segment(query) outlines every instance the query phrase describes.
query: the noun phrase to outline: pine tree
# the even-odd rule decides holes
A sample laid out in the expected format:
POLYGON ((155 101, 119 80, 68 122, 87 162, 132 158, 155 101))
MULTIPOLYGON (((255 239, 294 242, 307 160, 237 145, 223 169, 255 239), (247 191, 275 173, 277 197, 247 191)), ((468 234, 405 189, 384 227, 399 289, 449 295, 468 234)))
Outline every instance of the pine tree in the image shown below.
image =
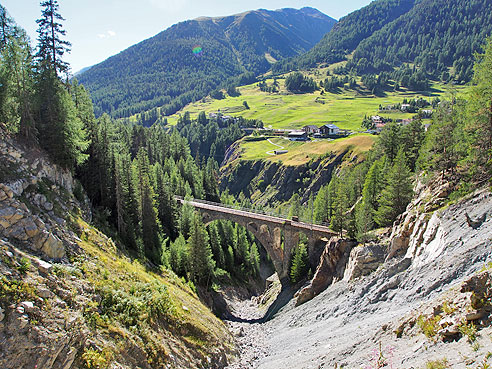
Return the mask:
POLYGON ((154 166, 155 189, 157 198, 158 212, 159 219, 165 233, 172 237, 176 237, 177 229, 176 218, 177 204, 169 186, 169 177, 164 174, 162 167, 158 162, 154 166))
POLYGON ((217 267, 225 270, 226 269, 224 252, 221 243, 221 241, 217 225, 217 222, 212 222, 208 227, 208 231, 211 248, 213 255, 214 259, 216 262, 217 267))
POLYGON ((427 169, 439 171, 444 179, 448 173, 453 174, 457 165, 459 158, 457 147, 458 143, 455 134, 458 123, 458 111, 451 102, 443 101, 439 107, 434 113, 433 118, 433 122, 426 136, 417 165, 421 169, 427 169))
POLYGON ((141 232, 144 249, 144 253, 147 258, 156 264, 160 264, 161 260, 161 244, 159 238, 159 226, 157 217, 157 213, 155 205, 154 192, 150 180, 150 169, 147 155, 144 148, 140 148, 137 157, 135 161, 137 185, 138 192, 141 232))
POLYGON ((68 64, 61 59, 66 52, 70 52, 71 43, 61 38, 66 35, 66 31, 62 27, 61 21, 65 20, 58 11, 59 7, 57 0, 46 0, 40 4, 43 9, 41 18, 36 21, 38 25, 38 50, 37 57, 42 68, 47 68, 54 72, 55 76, 68 72, 69 68, 68 64))
POLYGON ((41 3, 43 9, 41 18, 37 20, 38 28, 37 74, 36 89, 36 95, 38 104, 37 111, 37 118, 40 144, 52 157, 55 162, 68 169, 72 170, 86 160, 87 156, 84 152, 88 146, 84 124, 81 120, 76 107, 66 88, 59 79, 59 75, 68 71, 68 64, 62 61, 62 57, 70 45, 60 37, 66 35, 59 22, 63 19, 58 12, 58 4, 56 0, 47 0, 41 3))
POLYGON ((189 265, 190 256, 188 253, 188 248, 185 239, 181 233, 178 238, 173 242, 171 242, 170 249, 170 258, 169 262, 172 269, 177 275, 181 277, 185 277, 188 271, 189 265))
POLYGON ((301 205, 300 201, 301 201, 299 194, 295 193, 292 197, 290 201, 290 207, 288 215, 289 219, 295 216, 298 217, 301 215, 302 211, 301 205))
POLYGON ((49 70, 44 70, 38 76, 38 80, 36 86, 36 92, 38 103, 38 120, 39 141, 41 145, 59 165, 73 171, 75 167, 83 163, 89 157, 84 152, 87 148, 89 144, 87 140, 83 124, 77 115, 77 110, 70 96, 65 88, 53 72, 49 70))
POLYGON ((382 169, 385 158, 384 156, 383 158, 374 162, 370 168, 366 176, 362 192, 363 200, 370 207, 376 211, 378 203, 378 198, 380 194, 382 188, 383 180, 383 176, 382 169))
POLYGON ((470 93, 469 118, 470 118, 467 129, 468 133, 471 137, 472 153, 470 160, 473 164, 472 166, 473 170, 472 175, 481 180, 492 177, 492 37, 489 37, 484 48, 485 52, 476 56, 478 59, 474 68, 473 86, 470 93))
POLYGON ((250 263, 253 274, 252 272, 253 277, 254 276, 259 276, 260 274, 260 255, 256 243, 253 243, 252 245, 249 253, 250 257, 250 263))
POLYGON ((190 275, 190 279, 196 283, 207 286, 213 274, 215 267, 215 263, 212 256, 212 252, 210 248, 207 231, 204 228, 199 215, 194 215, 192 222, 190 237, 188 240, 189 255, 190 259, 189 261, 190 267, 189 271, 190 275))
POLYGON ((307 249, 306 245, 302 242, 293 252, 291 269, 290 272, 290 278, 291 282, 295 284, 300 281, 307 276, 309 269, 309 263, 307 249))
POLYGON ((400 146, 400 125, 392 122, 386 125, 381 132, 377 144, 379 148, 383 155, 386 155, 390 162, 394 160, 399 150, 400 146))
POLYGON ((356 230, 357 230, 356 237, 359 242, 365 242, 367 238, 367 233, 374 228, 374 223, 373 219, 374 215, 374 208, 367 202, 364 200, 356 206, 355 212, 356 230))
POLYGON ((386 178, 387 185, 383 190, 379 202, 379 206, 375 218, 377 223, 381 226, 387 226, 392 224, 397 217, 399 215, 404 212, 413 195, 413 192, 411 178, 411 173, 406 163, 406 158, 403 150, 401 148, 396 157, 394 163, 386 178))
POLYGON ((15 26, 13 19, 10 17, 5 7, 0 4, 0 51, 1 51, 5 48, 9 41, 9 37, 10 37, 15 26))
POLYGON ((411 171, 415 171, 417 160, 419 156, 419 151, 423 143, 425 137, 425 133, 424 128, 420 119, 415 119, 409 124, 401 128, 401 138, 400 138, 402 146, 404 149, 407 159, 407 163, 411 171))
POLYGON ((37 142, 33 102, 34 67, 32 59, 32 52, 28 36, 24 30, 17 26, 4 7, 0 4, 0 117, 0 121, 9 132, 18 132, 31 142, 37 142))
POLYGON ((343 235, 343 230, 347 229, 347 216, 346 214, 348 210, 348 197, 346 193, 345 187, 340 179, 335 179, 335 187, 336 191, 335 196, 333 200, 333 213, 331 219, 331 227, 334 231, 339 233, 340 237, 344 236, 343 235))

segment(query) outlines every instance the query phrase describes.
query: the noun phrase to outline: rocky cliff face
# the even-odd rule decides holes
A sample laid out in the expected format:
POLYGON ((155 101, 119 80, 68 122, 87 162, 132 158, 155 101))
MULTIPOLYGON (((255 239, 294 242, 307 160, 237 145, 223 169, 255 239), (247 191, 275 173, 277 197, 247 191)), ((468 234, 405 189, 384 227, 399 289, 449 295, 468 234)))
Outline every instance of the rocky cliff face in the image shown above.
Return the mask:
POLYGON ((45 369, 94 368, 223 368, 235 351, 235 345, 225 326, 199 301, 195 293, 174 275, 156 270, 132 260, 109 238, 89 224, 91 213, 87 199, 69 173, 57 167, 39 150, 27 147, 3 134, 0 129, 0 368, 41 368, 45 369))
POLYGON ((331 180, 332 172, 345 160, 357 160, 356 157, 346 157, 349 151, 345 151, 312 161, 306 164, 297 166, 286 166, 281 163, 266 160, 250 161, 240 160, 240 145, 236 142, 226 151, 226 157, 221 166, 220 183, 221 190, 227 189, 236 196, 243 192, 245 196, 251 198, 252 202, 259 206, 272 206, 289 200, 294 193, 302 193, 302 202, 307 202, 311 193, 315 195, 320 188, 331 180))

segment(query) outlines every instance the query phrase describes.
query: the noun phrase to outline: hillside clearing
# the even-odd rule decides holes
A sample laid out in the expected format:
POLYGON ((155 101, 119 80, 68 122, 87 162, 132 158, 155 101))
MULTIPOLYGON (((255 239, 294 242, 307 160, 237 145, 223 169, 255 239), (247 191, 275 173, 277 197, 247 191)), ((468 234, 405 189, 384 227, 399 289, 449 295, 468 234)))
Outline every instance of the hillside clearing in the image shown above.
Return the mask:
POLYGON ((274 162, 280 162, 284 164, 293 166, 302 165, 325 154, 332 153, 338 154, 350 149, 356 154, 360 154, 369 150, 372 146, 375 140, 375 136, 364 134, 359 134, 345 138, 334 140, 325 140, 302 142, 297 142, 282 138, 277 137, 268 139, 273 143, 271 143, 266 139, 258 141, 241 141, 241 159, 246 160, 260 160, 265 159, 274 162), (284 147, 288 152, 280 155, 270 156, 267 152, 278 149, 277 145, 284 147))

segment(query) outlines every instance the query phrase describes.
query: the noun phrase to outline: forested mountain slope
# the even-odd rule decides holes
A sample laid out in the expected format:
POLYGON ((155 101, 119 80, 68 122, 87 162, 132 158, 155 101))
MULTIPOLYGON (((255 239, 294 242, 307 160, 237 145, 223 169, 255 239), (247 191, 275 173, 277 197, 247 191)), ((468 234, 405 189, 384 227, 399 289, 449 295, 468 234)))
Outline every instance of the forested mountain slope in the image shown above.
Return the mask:
POLYGON ((362 66, 358 67, 358 72, 369 72, 386 69, 406 63, 414 63, 424 69, 427 73, 439 78, 443 72, 448 74, 448 67, 453 67, 452 73, 457 81, 469 81, 472 76, 473 54, 479 50, 483 44, 486 37, 492 34, 492 3, 488 0, 459 0, 450 2, 443 0, 422 0, 417 3, 413 9, 360 43, 354 54, 353 63, 362 66))
POLYGON ((280 70, 311 67, 319 63, 332 63, 347 59, 348 54, 353 52, 346 69, 354 69, 358 74, 377 73, 391 70, 405 63, 415 64, 432 77, 439 77, 446 81, 451 78, 460 82, 469 81, 472 76, 473 54, 480 50, 484 39, 492 33, 492 3, 487 0, 459 0, 455 1, 435 0, 379 0, 345 17, 310 51, 304 55, 278 64, 273 69, 280 70))
POLYGON ((319 63, 332 63, 345 60, 347 54, 351 53, 359 44, 362 41, 387 24, 393 21, 410 10, 415 5, 415 0, 379 0, 373 2, 367 6, 355 11, 340 19, 330 32, 326 34, 318 44, 305 54, 283 62, 280 62, 274 66, 274 70, 283 70, 295 68, 305 68, 312 67, 319 63))
POLYGON ((90 90, 94 101, 96 116, 106 111, 116 117, 127 116, 156 107, 165 106, 164 113, 172 113, 189 102, 202 98, 212 90, 226 81, 233 82, 232 78, 248 72, 254 73, 243 77, 245 81, 268 69, 273 61, 305 52, 317 43, 325 33, 329 31, 336 21, 312 8, 304 8, 300 10, 284 9, 274 11, 260 10, 246 12, 238 15, 216 18, 200 18, 179 23, 151 38, 139 43, 99 64, 79 76, 80 81, 90 90))

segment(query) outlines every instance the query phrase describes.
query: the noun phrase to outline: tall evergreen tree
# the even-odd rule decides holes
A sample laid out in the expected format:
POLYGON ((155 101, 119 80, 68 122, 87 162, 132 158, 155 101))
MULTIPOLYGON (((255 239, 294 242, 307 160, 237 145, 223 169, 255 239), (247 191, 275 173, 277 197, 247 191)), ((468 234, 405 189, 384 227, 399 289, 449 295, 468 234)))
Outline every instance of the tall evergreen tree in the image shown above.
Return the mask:
POLYGON ((294 250, 292 258, 292 262, 290 272, 290 278, 291 282, 295 284, 300 281, 307 276, 309 269, 309 264, 307 248, 304 243, 300 243, 300 245, 294 250))
POLYGON ((400 149, 395 159, 392 167, 387 176, 387 185, 383 190, 379 202, 379 207, 376 213, 376 220, 379 225, 384 226, 388 226, 392 224, 399 214, 404 212, 413 195, 413 192, 411 178, 411 173, 407 165, 404 151, 400 149))
POLYGON ((484 53, 476 55, 478 59, 475 65, 474 70, 473 86, 470 95, 469 114, 470 118, 468 126, 468 132, 471 136, 472 150, 472 154, 471 158, 474 170, 472 174, 476 177, 481 180, 492 177, 492 37, 489 37, 484 48, 484 53))
POLYGON ((151 185, 149 164, 147 155, 143 147, 141 148, 138 153, 136 160, 136 175, 139 203, 141 231, 144 249, 144 253, 147 258, 156 264, 160 264, 161 260, 161 246, 159 238, 159 229, 153 189, 151 185))
POLYGON ((38 50, 37 57, 42 68, 47 68, 52 70, 56 76, 68 72, 69 68, 68 64, 61 59, 66 52, 70 52, 71 43, 61 38, 66 35, 66 31, 62 27, 61 21, 65 20, 58 11, 59 5, 57 0, 46 0, 41 2, 42 12, 41 18, 36 21, 38 25, 38 50))
POLYGON ((0 12, 1 31, 0 40, 0 82, 1 86, 0 93, 0 122, 4 124, 8 131, 14 132, 18 132, 31 141, 36 141, 36 131, 34 115, 33 98, 33 67, 31 50, 28 37, 25 31, 16 26, 7 14, 5 8, 1 7, 0 12))
POLYGON ((215 267, 215 263, 212 256, 212 252, 210 248, 207 231, 204 228, 199 215, 194 215, 192 222, 190 237, 188 240, 190 272, 190 279, 199 284, 203 285, 207 285, 211 279, 215 267))
POLYGON ((36 91, 38 106, 38 119, 39 123, 38 127, 40 144, 52 157, 55 162, 68 169, 72 170, 86 160, 87 156, 84 152, 88 146, 86 135, 83 124, 77 115, 77 111, 71 97, 61 82, 51 70, 44 70, 38 76, 36 91))
POLYGON ((343 231, 347 229, 347 220, 348 202, 348 198, 343 181, 333 176, 332 181, 336 180, 334 186, 336 190, 334 199, 333 200, 333 214, 331 218, 331 227, 334 231, 339 233, 340 237, 344 236, 343 235, 343 231))
POLYGON ((455 134, 458 123, 458 112, 451 101, 443 101, 439 107, 434 113, 432 122, 426 137, 417 163, 419 169, 440 171, 443 179, 449 173, 453 174, 459 160, 457 148, 458 143, 455 134))

